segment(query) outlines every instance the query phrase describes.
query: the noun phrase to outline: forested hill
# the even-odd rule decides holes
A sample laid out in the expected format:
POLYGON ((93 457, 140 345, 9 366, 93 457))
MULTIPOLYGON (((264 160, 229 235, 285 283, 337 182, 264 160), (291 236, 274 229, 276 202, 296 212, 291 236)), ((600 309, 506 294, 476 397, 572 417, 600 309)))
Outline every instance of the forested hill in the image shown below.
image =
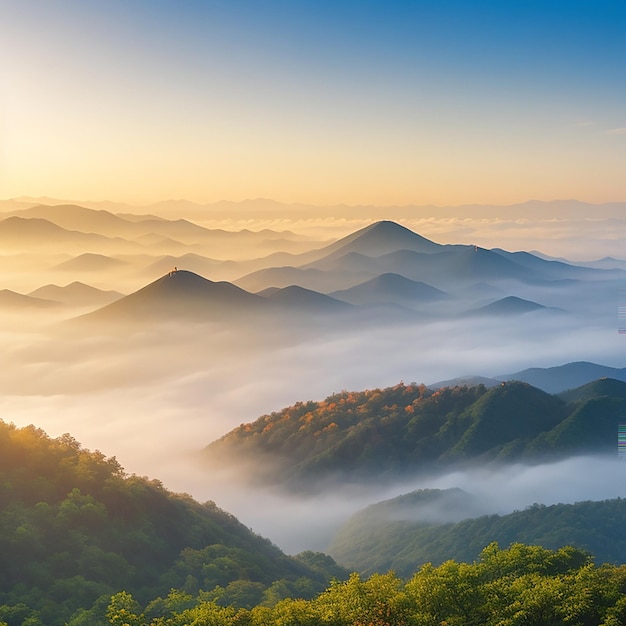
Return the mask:
POLYGON ((209 462, 247 467, 254 479, 297 489, 318 487, 336 478, 355 480, 384 479, 419 470, 430 471, 475 463, 514 461, 546 461, 572 454, 616 452, 617 424, 626 417, 626 382, 601 380, 560 397, 548 394, 525 383, 508 382, 488 390, 482 385, 444 388, 433 391, 423 385, 403 384, 388 388, 335 394, 320 402, 302 402, 242 425, 207 447, 205 454, 209 462))
POLYGON ((260 603, 271 584, 279 581, 284 592, 309 597, 324 588, 331 577, 346 574, 327 557, 310 553, 299 559, 286 556, 267 540, 254 534, 231 515, 219 509, 214 503, 200 504, 188 496, 169 492, 157 481, 126 475, 115 459, 83 449, 70 435, 51 439, 44 432, 33 427, 18 428, 0 421, 0 624, 65 624, 74 615, 98 602, 108 603, 111 595, 125 589, 143 601, 168 594, 171 588, 183 588, 187 593, 212 592, 216 600, 245 606, 260 603))
POLYGON ((337 533, 329 548, 330 554, 346 567, 367 575, 392 569, 400 576, 408 576, 419 566, 427 562, 438 564, 450 559, 468 562, 475 560, 486 545, 495 540, 501 545, 521 542, 555 550, 567 545, 591 552, 598 562, 626 563, 626 542, 623 531, 626 514, 626 499, 581 502, 573 504, 534 505, 507 515, 488 515, 446 524, 438 523, 423 518, 423 512, 437 504, 458 505, 458 499, 467 509, 472 497, 457 490, 435 492, 417 492, 372 505, 356 514, 337 533))

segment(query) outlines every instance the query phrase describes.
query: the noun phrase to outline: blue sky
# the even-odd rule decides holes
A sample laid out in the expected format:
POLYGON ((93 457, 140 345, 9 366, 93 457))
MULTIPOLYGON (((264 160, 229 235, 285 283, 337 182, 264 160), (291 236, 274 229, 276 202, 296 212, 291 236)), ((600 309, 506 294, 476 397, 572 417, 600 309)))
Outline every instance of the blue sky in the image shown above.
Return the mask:
POLYGON ((626 165, 626 2, 454 2, 282 2, 106 0, 97 2, 32 0, 0 3, 0 52, 7 62, 0 71, 3 149, 0 155, 0 197, 39 195, 144 202, 179 196, 202 202, 259 197, 324 204, 339 202, 375 204, 506 202, 573 197, 594 202, 626 199, 623 171, 626 165))

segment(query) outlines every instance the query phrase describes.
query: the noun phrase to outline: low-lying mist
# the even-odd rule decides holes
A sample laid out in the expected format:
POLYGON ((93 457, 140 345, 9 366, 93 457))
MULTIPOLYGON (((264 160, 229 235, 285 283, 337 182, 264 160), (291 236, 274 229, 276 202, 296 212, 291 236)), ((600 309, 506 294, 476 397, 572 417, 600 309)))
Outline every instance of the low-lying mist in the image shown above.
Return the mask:
POLYGON ((209 476, 195 486, 195 493, 201 498, 212 499, 241 519, 256 532, 269 538, 286 552, 295 553, 308 549, 324 551, 339 528, 356 512, 372 504, 420 489, 440 489, 461 488, 472 497, 465 510, 457 508, 447 509, 437 505, 421 506, 418 513, 401 519, 420 520, 429 523, 446 523, 487 514, 507 514, 534 504, 553 504, 626 497, 626 461, 617 458, 617 452, 613 457, 587 456, 575 457, 549 464, 532 465, 512 464, 427 477, 421 475, 412 480, 405 479, 391 486, 382 486, 374 484, 350 485, 339 483, 314 496, 286 495, 275 490, 248 486, 240 482, 224 482, 224 474, 216 473, 214 477, 209 476))
POLYGON ((485 512, 505 512, 537 502, 559 502, 622 495, 620 473, 626 467, 605 459, 577 459, 550 466, 502 468, 496 472, 474 472, 440 477, 428 483, 402 484, 391 489, 335 488, 315 498, 296 498, 245 486, 241 481, 212 472, 197 463, 201 448, 240 424, 302 400, 320 400, 337 391, 391 386, 403 380, 428 383, 465 374, 496 375, 534 366, 550 366, 581 359, 622 366, 623 347, 613 328, 581 316, 496 318, 414 323, 351 326, 317 320, 315 328, 234 326, 181 323, 125 329, 87 329, 69 324, 43 325, 39 318, 24 316, 6 318, 0 348, 10 364, 0 374, 0 408, 2 419, 20 426, 33 424, 56 437, 68 431, 86 447, 117 457, 127 471, 159 479, 170 489, 187 492, 201 500, 212 500, 289 552, 324 548, 337 526, 356 510, 374 502, 421 487, 461 487, 485 500, 485 512))

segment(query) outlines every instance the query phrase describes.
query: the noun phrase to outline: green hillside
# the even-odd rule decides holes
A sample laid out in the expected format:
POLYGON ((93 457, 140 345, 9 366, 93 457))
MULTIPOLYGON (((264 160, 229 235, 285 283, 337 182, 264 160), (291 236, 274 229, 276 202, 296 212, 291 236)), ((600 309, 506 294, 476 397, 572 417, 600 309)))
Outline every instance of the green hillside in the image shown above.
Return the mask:
POLYGON ((391 572, 364 578, 354 572, 345 582, 333 581, 327 589, 310 600, 293 597, 247 609, 219 606, 208 595, 193 596, 177 590, 144 606, 126 592, 117 593, 95 621, 87 613, 69 625, 112 626, 436 626, 508 626, 523 625, 546 626, 619 626, 626 621, 626 566, 595 565, 587 554, 571 547, 552 550, 519 544, 501 550, 495 542, 488 545, 473 563, 460 563, 450 559, 437 567, 426 563, 406 581, 391 572))
POLYGON ((460 501, 465 505, 465 498, 460 498, 458 490, 436 491, 418 492, 373 505, 356 514, 336 535, 328 551, 340 563, 350 569, 367 575, 392 569, 400 576, 408 576, 420 566, 428 562, 439 564, 449 559, 470 562, 476 559, 485 546, 494 541, 502 545, 518 542, 539 545, 549 549, 556 549, 568 545, 590 552, 600 562, 626 563, 626 538, 624 534, 624 520, 626 516, 626 499, 620 499, 548 506, 534 505, 524 510, 501 516, 491 515, 445 524, 428 521, 427 515, 434 502, 453 504, 460 501))
POLYGON ((546 461, 572 454, 616 452, 618 422, 626 421, 626 382, 603 380, 557 398, 522 382, 508 382, 488 390, 483 385, 441 388, 435 392, 422 385, 399 385, 388 388, 335 394, 320 402, 302 402, 242 425, 207 447, 205 457, 209 462, 248 467, 253 480, 286 486, 293 489, 318 488, 333 480, 383 480, 418 471, 433 471, 495 461, 546 461))
POLYGON ((34 427, 18 428, 0 421, 0 623, 19 624, 30 615, 34 621, 28 624, 62 625, 77 611, 88 608, 101 597, 108 601, 111 595, 124 589, 143 601, 167 593, 172 588, 183 588, 187 593, 214 592, 215 598, 231 598, 238 590, 240 603, 251 605, 260 602, 272 584, 279 580, 285 589, 311 595, 324 588, 330 578, 345 573, 328 560, 310 553, 299 559, 286 556, 276 547, 211 502, 200 504, 188 496, 169 492, 158 481, 126 475, 115 459, 85 450, 68 434, 54 440, 34 427))

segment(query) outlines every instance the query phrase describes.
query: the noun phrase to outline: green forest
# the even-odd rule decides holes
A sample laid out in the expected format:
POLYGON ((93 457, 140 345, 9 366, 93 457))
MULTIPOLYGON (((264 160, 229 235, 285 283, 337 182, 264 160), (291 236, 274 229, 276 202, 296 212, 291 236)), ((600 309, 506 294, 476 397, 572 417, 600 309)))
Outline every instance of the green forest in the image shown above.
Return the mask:
POLYGON ((348 574, 325 555, 309 552, 290 558, 265 539, 257 535, 212 502, 201 504, 186 495, 170 493, 159 481, 126 474, 114 458, 106 458, 102 453, 86 451, 69 434, 53 439, 35 427, 17 428, 0 420, 0 624, 81 624, 102 623, 91 620, 75 621, 75 617, 91 607, 106 607, 113 595, 123 590, 145 604, 178 588, 182 594, 208 593, 217 604, 247 606, 293 595, 308 599, 324 589, 332 578, 345 578, 348 574))
MULTIPOLYGON (((626 625, 626 569, 621 532, 625 501, 534 507, 505 517, 492 516, 432 527, 398 523, 381 531, 371 524, 366 531, 375 533, 361 549, 361 563, 309 551, 290 557, 211 502, 199 503, 188 495, 171 493, 157 480, 127 474, 115 459, 85 449, 69 434, 53 439, 34 426, 22 428, 0 421, 0 626, 134 626, 305 625, 326 624, 337 626, 394 625, 436 626, 467 625, 626 625), (410 548, 398 549, 394 542, 414 531, 422 534, 410 548), (356 563, 352 575, 342 565, 356 563)), ((423 387, 399 385, 391 389, 339 394, 323 403, 303 403, 241 429, 268 427, 262 439, 280 447, 282 438, 295 436, 304 458, 312 437, 328 437, 328 467, 335 467, 334 433, 345 433, 335 441, 346 457, 369 463, 376 457, 383 465, 397 446, 399 467, 410 467, 409 459, 433 457, 426 444, 442 440, 439 456, 505 450, 501 442, 514 435, 528 450, 542 442, 549 448, 550 437, 579 437, 592 403, 601 410, 598 424, 611 424, 623 403, 612 381, 599 381, 561 398, 515 382, 488 392, 484 387, 458 388, 432 392, 423 387), (494 425, 497 411, 510 417, 499 431, 494 425), (525 421, 529 407, 542 414, 525 421), (301 436, 294 432, 294 423, 300 424, 301 436), (481 449, 479 439, 489 441, 481 449)))
POLYGON ((484 515, 451 523, 439 523, 411 520, 412 510, 406 500, 412 501, 417 508, 444 502, 450 497, 455 505, 471 508, 471 497, 460 490, 423 490, 368 507, 353 516, 334 537, 327 551, 345 566, 367 575, 392 569, 401 576, 411 576, 417 563, 431 562, 438 565, 449 559, 467 562, 475 560, 486 545, 494 541, 502 545, 520 542, 555 549, 568 544, 592 554, 599 562, 626 563, 626 537, 623 532, 626 518, 626 499, 581 502, 573 504, 533 505, 506 515, 484 515))
POLYGON ((318 402, 301 402, 242 425, 206 447, 205 458, 210 462, 245 464, 254 459, 253 480, 280 485, 296 490, 316 489, 339 478, 346 480, 384 480, 425 469, 431 470, 465 467, 473 463, 524 461, 543 462, 575 454, 615 452, 617 444, 617 424, 626 419, 626 383, 610 379, 602 379, 560 395, 551 395, 524 383, 511 381, 487 390, 483 385, 448 387, 434 391, 422 385, 411 384, 356 392, 343 391, 318 402))
MULTIPOLYGON (((72 625, 159 626, 266 626, 274 625, 313 626, 319 625, 346 626, 513 626, 518 625, 553 626, 616 626, 626 623, 626 566, 594 565, 590 555, 570 547, 552 550, 517 543, 502 551, 494 542, 485 548, 475 562, 468 564, 449 560, 437 567, 427 563, 408 579, 401 579, 392 572, 375 574, 366 579, 354 573, 345 581, 334 580, 323 592, 308 600, 294 595, 281 599, 271 598, 251 608, 242 608, 235 603, 224 606, 217 603, 211 593, 200 592, 196 595, 180 590, 171 590, 167 595, 142 604, 126 590, 101 599, 89 610, 80 612, 67 623, 72 625)), ((19 607, 4 607, 6 624, 40 624, 36 617, 19 621, 19 607)))

